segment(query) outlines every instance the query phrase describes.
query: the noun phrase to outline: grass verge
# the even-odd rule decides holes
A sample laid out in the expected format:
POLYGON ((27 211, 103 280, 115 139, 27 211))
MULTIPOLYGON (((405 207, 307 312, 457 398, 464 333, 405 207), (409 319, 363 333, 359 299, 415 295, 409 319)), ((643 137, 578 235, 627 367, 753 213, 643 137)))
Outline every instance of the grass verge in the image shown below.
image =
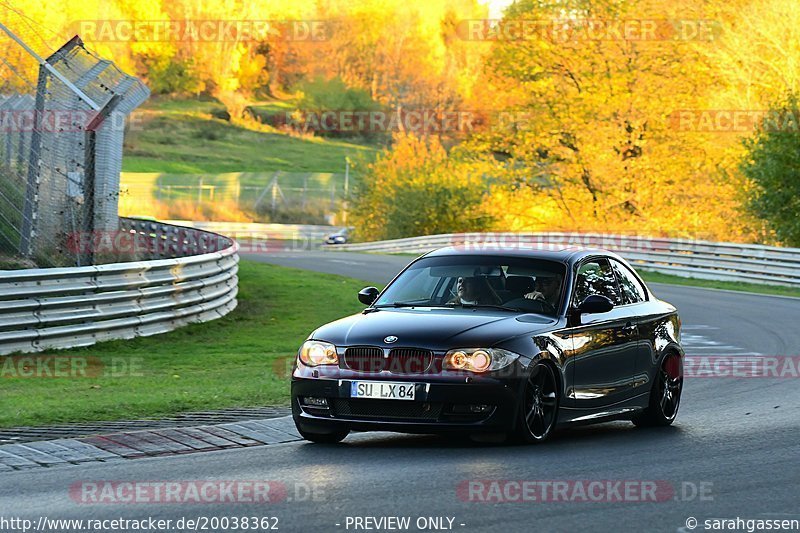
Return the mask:
POLYGON ((219 103, 193 100, 163 100, 156 99, 147 103, 136 115, 125 141, 123 170, 127 172, 159 172, 183 174, 278 171, 344 173, 346 156, 354 160, 372 161, 378 152, 377 146, 315 137, 296 137, 280 132, 257 131, 217 117, 225 110, 219 103))
MULTIPOLYGON (((94 377, 12 377, 14 368, 4 366, 0 379, 4 406, 0 413, 0 427, 164 416, 180 412, 240 406, 287 405, 289 381, 288 367, 300 344, 315 327, 363 308, 355 295, 366 283, 348 278, 244 261, 241 265, 239 307, 228 316, 206 324, 193 325, 161 336, 103 343, 91 347, 54 352, 48 355, 69 356, 88 363, 87 375, 113 373, 94 377), (334 307, 325 302, 338 302, 334 307)), ((0 358, 0 364, 22 365, 24 357, 0 358)))

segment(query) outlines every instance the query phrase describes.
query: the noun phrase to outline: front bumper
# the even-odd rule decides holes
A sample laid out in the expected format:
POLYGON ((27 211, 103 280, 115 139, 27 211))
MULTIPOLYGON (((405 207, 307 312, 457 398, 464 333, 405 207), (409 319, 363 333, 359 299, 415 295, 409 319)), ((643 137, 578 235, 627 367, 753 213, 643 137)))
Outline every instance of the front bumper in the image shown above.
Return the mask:
POLYGON ((369 376, 355 378, 362 381, 398 381, 415 383, 415 401, 351 398, 350 394, 352 378, 321 377, 311 378, 295 376, 292 381, 291 392, 293 417, 299 428, 310 433, 327 433, 342 429, 361 431, 392 431, 408 433, 493 432, 513 430, 517 417, 518 395, 522 385, 515 380, 484 379, 467 383, 462 376, 458 381, 427 380, 422 376, 410 376, 389 378, 369 376), (321 408, 303 404, 308 397, 327 399, 328 408, 321 408), (474 412, 471 406, 486 406, 482 412, 474 412))

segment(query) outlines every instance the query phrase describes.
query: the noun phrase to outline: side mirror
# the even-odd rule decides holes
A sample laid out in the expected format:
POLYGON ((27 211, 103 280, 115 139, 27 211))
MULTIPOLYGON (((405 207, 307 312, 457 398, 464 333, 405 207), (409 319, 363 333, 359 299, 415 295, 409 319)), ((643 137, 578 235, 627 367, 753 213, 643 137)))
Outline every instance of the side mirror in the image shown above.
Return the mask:
POLYGON ((609 312, 614 308, 613 302, 605 296, 596 294, 587 296, 577 307, 577 312, 580 313, 593 314, 609 312))
POLYGON ((367 287, 358 292, 358 298, 360 302, 366 305, 371 305, 377 298, 379 294, 379 290, 374 287, 367 287))

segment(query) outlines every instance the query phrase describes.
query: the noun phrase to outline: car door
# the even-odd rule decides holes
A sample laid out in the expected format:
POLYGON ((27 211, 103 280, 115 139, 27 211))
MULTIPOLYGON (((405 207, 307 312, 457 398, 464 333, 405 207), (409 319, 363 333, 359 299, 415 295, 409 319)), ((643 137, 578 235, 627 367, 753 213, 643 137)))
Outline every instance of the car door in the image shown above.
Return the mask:
POLYGON ((616 307, 605 313, 581 314, 580 322, 571 329, 573 344, 573 386, 572 393, 575 408, 592 409, 611 405, 630 399, 633 395, 634 379, 638 346, 638 336, 637 327, 623 298, 619 285, 608 258, 604 257, 592 257, 582 260, 577 269, 572 296, 572 306, 576 307, 587 296, 597 294, 608 297, 616 307))
MULTIPOLYGON (((634 388, 639 388, 649 382, 649 373, 653 367, 656 349, 653 343, 655 336, 654 330, 658 325, 662 317, 659 313, 653 314, 652 306, 649 302, 649 295, 644 285, 628 266, 610 257, 610 262, 618 282, 625 305, 629 310, 633 320, 637 327, 638 335, 637 353, 635 367, 634 388)), ((645 394, 648 390, 640 390, 638 394, 645 394)))

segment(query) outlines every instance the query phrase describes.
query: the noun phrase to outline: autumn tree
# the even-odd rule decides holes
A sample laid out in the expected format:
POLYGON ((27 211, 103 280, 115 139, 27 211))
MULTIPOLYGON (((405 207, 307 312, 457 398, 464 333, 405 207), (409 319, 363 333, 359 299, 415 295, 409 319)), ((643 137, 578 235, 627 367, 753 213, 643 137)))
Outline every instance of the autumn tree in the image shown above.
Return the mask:
POLYGON ((408 134, 400 134, 395 137, 392 149, 384 152, 375 163, 368 166, 361 179, 353 207, 352 220, 359 230, 359 239, 366 240, 388 239, 441 233, 482 231, 490 228, 492 220, 481 209, 486 192, 485 181, 486 163, 460 151, 449 155, 436 138, 424 139, 408 134))
POLYGON ((759 125, 757 132, 744 142, 746 153, 741 165, 742 172, 754 185, 749 203, 749 207, 756 216, 765 221, 780 242, 790 246, 800 246, 800 157, 800 98, 795 94, 790 94, 783 100, 775 104, 759 125))
POLYGON ((538 20, 540 26, 522 38, 498 38, 489 64, 488 91, 495 91, 506 105, 488 134, 478 138, 477 149, 488 150, 507 160, 507 182, 511 191, 523 200, 507 210, 503 223, 518 226, 533 205, 546 207, 527 228, 598 230, 679 231, 695 235, 714 230, 727 231, 726 218, 736 205, 715 167, 709 136, 677 129, 668 117, 676 110, 703 108, 704 98, 717 84, 697 47, 709 44, 686 39, 682 29, 664 21, 704 18, 699 2, 677 2, 665 8, 661 2, 642 0, 611 2, 576 0, 554 3, 530 0, 516 3, 507 13, 504 25, 538 20), (631 24, 631 34, 613 32, 613 23, 631 24), (706 208, 712 200, 719 209, 706 208))
POLYGON ((800 3, 795 0, 730 0, 725 2, 715 2, 713 16, 718 25, 714 46, 705 47, 701 49, 714 69, 714 75, 721 81, 720 90, 711 95, 710 106, 720 109, 753 109, 764 110, 767 106, 784 97, 788 92, 800 90, 800 62, 797 57, 800 46, 800 3))
POLYGON ((484 16, 487 11, 474 0, 452 0, 448 2, 431 2, 424 0, 358 0, 345 4, 333 1, 319 3, 319 15, 332 23, 331 39, 315 49, 311 60, 315 75, 341 78, 347 85, 368 90, 372 99, 391 109, 410 107, 420 108, 453 107, 461 103, 464 96, 469 94, 480 68, 480 51, 454 38, 453 28, 457 19, 484 16))

